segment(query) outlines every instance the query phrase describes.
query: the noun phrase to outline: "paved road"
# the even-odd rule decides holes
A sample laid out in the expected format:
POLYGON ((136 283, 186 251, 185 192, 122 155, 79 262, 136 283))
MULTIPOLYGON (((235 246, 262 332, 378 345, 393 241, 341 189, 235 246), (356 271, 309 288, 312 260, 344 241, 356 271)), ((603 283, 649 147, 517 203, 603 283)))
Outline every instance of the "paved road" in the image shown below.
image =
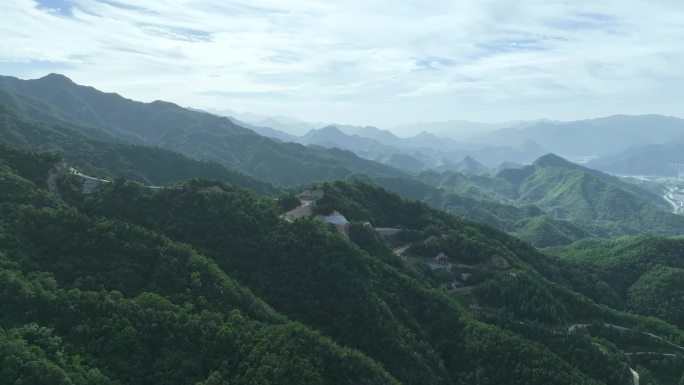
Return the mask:
POLYGON ((628 356, 635 355, 657 355, 669 357, 674 357, 677 355, 673 353, 672 353, 650 352, 630 352, 624 354, 628 356))
POLYGON ((639 375, 634 369, 630 368, 631 374, 632 372, 633 380, 633 384, 635 385, 639 385, 639 375))
MULTIPOLYGON (((649 332, 640 332, 643 334, 661 341, 664 343, 683 351, 684 351, 684 347, 671 342, 662 337, 661 337, 649 332)), ((568 331, 571 332, 578 328, 586 328, 590 326, 594 326, 596 324, 573 324, 568 327, 568 331)), ((608 323, 604 323, 603 326, 612 328, 618 330, 624 331, 631 330, 635 330, 633 329, 608 323)))
POLYGON ((409 245, 406 245, 398 247, 394 249, 393 248, 393 253, 398 256, 402 256, 406 250, 410 247, 409 245))

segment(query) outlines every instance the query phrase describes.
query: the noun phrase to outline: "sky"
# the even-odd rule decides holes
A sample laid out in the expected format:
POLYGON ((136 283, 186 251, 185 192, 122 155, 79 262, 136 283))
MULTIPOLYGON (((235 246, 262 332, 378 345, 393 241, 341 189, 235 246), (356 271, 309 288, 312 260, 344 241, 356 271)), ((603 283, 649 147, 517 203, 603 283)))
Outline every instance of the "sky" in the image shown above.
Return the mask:
POLYGON ((418 121, 464 120, 494 122, 544 118, 570 120, 617 114, 662 114, 684 117, 684 0, 446 0, 351 0, 319 1, 305 0, 201 1, 179 0, 1 0, 0 5, 0 74, 33 79, 52 72, 64 74, 76 82, 141 101, 165 100, 195 108, 290 116, 309 121, 387 126, 418 121))

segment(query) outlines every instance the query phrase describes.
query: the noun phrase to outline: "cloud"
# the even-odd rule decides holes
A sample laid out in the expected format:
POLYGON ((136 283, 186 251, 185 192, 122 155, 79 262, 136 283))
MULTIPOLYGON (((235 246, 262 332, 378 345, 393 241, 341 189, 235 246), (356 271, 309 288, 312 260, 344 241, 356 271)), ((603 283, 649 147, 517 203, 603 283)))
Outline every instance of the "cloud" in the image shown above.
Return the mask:
POLYGON ((489 121, 546 117, 568 119, 616 113, 657 113, 680 114, 679 102, 684 84, 684 23, 684 4, 677 0, 605 0, 600 2, 521 0, 445 0, 425 1, 355 0, 316 2, 305 0, 256 0, 249 3, 226 0, 38 0, 3 0, 0 10, 5 18, 0 27, 0 72, 25 78, 41 76, 49 72, 62 72, 76 81, 141 100, 163 99, 199 108, 247 110, 263 114, 291 115, 314 121, 333 121, 370 124, 392 124, 404 121, 460 118, 489 121))

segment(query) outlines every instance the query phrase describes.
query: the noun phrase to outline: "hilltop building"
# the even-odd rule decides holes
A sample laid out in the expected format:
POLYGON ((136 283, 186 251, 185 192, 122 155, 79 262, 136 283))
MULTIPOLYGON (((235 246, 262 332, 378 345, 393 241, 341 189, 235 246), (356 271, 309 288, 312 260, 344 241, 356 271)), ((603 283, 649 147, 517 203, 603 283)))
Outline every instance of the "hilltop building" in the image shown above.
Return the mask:
POLYGON ((335 228, 337 232, 345 237, 349 238, 349 221, 342 214, 335 210, 330 214, 326 216, 317 216, 316 218, 329 225, 335 228))

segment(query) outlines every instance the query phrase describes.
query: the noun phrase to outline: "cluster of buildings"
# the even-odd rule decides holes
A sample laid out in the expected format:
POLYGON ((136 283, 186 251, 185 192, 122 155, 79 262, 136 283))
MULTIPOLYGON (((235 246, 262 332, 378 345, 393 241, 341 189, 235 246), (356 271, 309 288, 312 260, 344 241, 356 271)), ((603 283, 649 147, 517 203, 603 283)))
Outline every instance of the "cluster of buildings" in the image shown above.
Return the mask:
MULTIPOLYGON (((309 217, 313 215, 312 205, 318 200, 324 197, 324 191, 320 189, 310 189, 302 192, 296 196, 300 201, 300 205, 284 214, 283 219, 291 222, 297 219, 305 217, 309 217)), ((334 228, 337 233, 347 238, 349 237, 349 227, 350 223, 346 217, 337 210, 333 210, 329 215, 319 215, 315 216, 316 219, 334 228)), ((401 229, 394 228, 380 227, 374 229, 381 235, 387 237, 394 235, 401 231, 401 229)), ((371 227, 371 224, 366 222, 365 225, 371 227)))
MULTIPOLYGON (((324 196, 323 190, 317 189, 310 189, 302 192, 296 196, 300 201, 300 205, 293 209, 282 215, 282 218, 291 222, 300 218, 313 216, 313 204, 324 196)), ((433 270, 449 269, 454 266, 447 254, 441 252, 432 258, 420 258, 407 256, 403 253, 408 249, 408 245, 394 250, 395 254, 399 256, 408 258, 425 263, 433 270)), ((346 217, 337 210, 333 210, 329 215, 315 215, 316 219, 331 226, 339 234, 347 238, 349 237, 349 227, 350 223, 346 217)), ((468 288, 471 273, 465 272, 460 272, 450 282, 444 285, 446 290, 464 290, 468 288)), ((398 228, 378 227, 373 229, 383 237, 391 237, 399 233, 402 230, 398 228)), ((434 236, 425 240, 428 242, 439 237, 434 236)), ((365 225, 372 228, 371 224, 366 221, 365 225)))

